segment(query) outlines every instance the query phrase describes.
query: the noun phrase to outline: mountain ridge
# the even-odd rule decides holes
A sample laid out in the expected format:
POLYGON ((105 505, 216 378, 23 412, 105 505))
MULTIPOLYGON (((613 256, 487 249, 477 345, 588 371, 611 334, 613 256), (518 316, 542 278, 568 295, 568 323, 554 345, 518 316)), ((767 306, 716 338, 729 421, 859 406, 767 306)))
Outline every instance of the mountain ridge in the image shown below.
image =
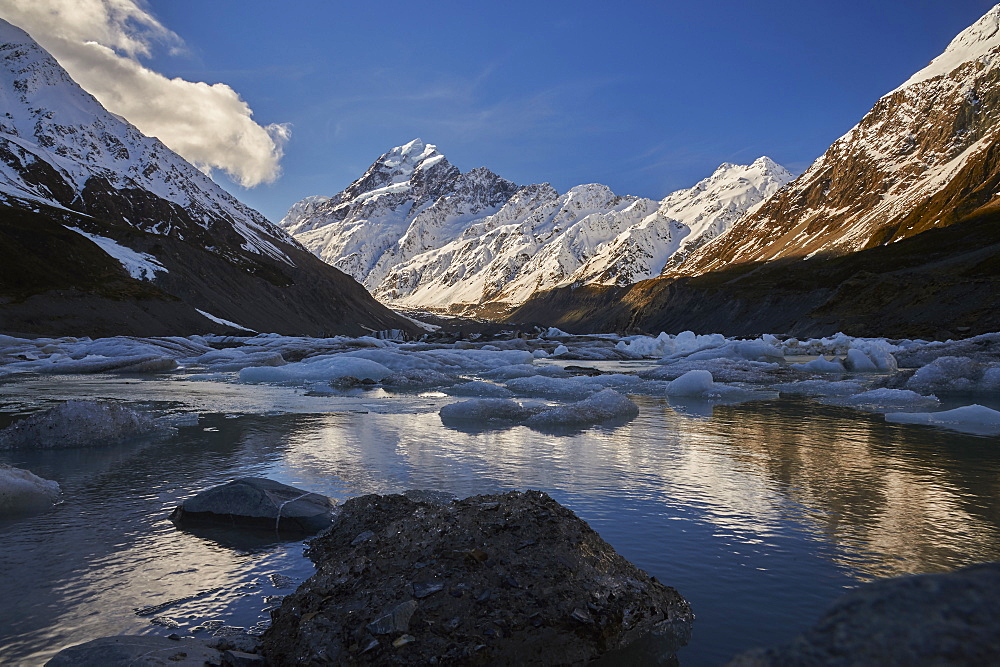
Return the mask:
POLYGON ((0 218, 0 233, 11 245, 4 250, 7 263, 36 267, 65 263, 74 267, 74 272, 53 271, 59 280, 40 279, 49 289, 40 292, 10 273, 0 285, 0 330, 54 334, 131 333, 139 327, 146 336, 231 330, 219 321, 232 321, 249 330, 295 333, 360 333, 393 328, 414 330, 414 325, 377 303, 354 281, 316 259, 288 234, 245 205, 154 138, 144 136, 130 124, 106 110, 72 80, 62 67, 23 30, 0 20, 0 218), (79 261, 87 244, 96 246, 117 264, 115 288, 103 295, 95 286, 95 275, 107 275, 108 263, 79 261), (125 257, 146 256, 163 269, 130 274, 125 257), (16 241, 31 235, 25 226, 30 218, 38 228, 54 231, 29 248, 16 241), (69 236, 56 232, 55 224, 74 231, 69 236), (8 251, 21 247, 21 257, 8 251))
POLYGON ((672 256, 682 249, 686 254, 698 243, 725 233, 736 219, 793 178, 789 172, 765 156, 748 165, 725 164, 691 188, 680 190, 659 201, 632 196, 619 196, 601 184, 581 184, 561 194, 547 183, 518 186, 481 167, 462 174, 432 145, 417 139, 382 154, 360 178, 332 197, 314 196, 295 203, 279 224, 321 258, 357 278, 382 301, 402 307, 459 311, 504 308, 519 304, 536 292, 560 285, 598 283, 627 284, 658 275, 672 256))

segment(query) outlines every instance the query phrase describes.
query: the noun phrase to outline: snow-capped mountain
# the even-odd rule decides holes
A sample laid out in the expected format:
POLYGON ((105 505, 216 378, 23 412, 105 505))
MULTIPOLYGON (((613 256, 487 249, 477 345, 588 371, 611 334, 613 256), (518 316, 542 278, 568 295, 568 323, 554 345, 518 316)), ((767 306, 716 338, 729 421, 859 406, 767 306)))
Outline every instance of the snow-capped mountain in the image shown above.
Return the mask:
MULTIPOLYGON (((96 244, 122 275, 121 294, 143 293, 144 299, 172 303, 171 312, 178 317, 178 299, 187 305, 186 325, 218 328, 221 318, 253 329, 307 332, 399 327, 402 320, 371 300, 352 280, 318 262, 285 232, 223 190, 216 183, 156 139, 145 136, 125 120, 110 113, 70 78, 64 69, 24 31, 0 19, 0 204, 41 216, 35 226, 53 231, 43 243, 28 244, 25 251, 37 254, 36 261, 56 264, 78 256, 79 244, 96 244), (79 234, 66 236, 52 226, 57 219, 79 234), (317 312, 311 303, 317 297, 333 300, 317 312), (344 317, 355 310, 361 325, 344 317), (137 271, 135 262, 158 269, 137 271), (128 287, 129 279, 149 284, 128 287), (60 248, 53 234, 69 246, 60 248)), ((87 279, 82 275, 77 283, 15 286, 19 292, 37 299, 47 287, 80 290, 87 279)), ((25 331, 28 323, 16 321, 8 308, 1 328, 25 331)), ((58 309, 51 303, 37 311, 49 310, 58 321, 58 309)), ((165 321, 160 331, 177 330, 165 321)), ((99 307, 93 306, 94 317, 100 319, 99 307)), ((15 255, 7 261, 27 261, 15 255)))
POLYGON ((954 39, 944 53, 893 91, 882 97, 862 120, 828 149, 802 176, 755 212, 739 221, 736 230, 692 254, 684 264, 671 270, 672 275, 699 274, 738 264, 829 254, 837 255, 892 243, 935 227, 947 226, 995 204, 1000 187, 1000 155, 998 149, 1000 110, 1000 4, 954 39))
POLYGON ((659 202, 634 196, 618 196, 601 184, 580 185, 561 195, 548 184, 517 186, 482 167, 463 174, 432 146, 417 139, 382 155, 362 177, 334 197, 310 197, 295 204, 279 224, 319 257, 354 276, 385 302, 408 307, 452 308, 490 303, 511 305, 523 302, 538 291, 569 284, 628 284, 659 275, 666 263, 708 239, 724 234, 738 217, 792 179, 791 174, 765 156, 746 166, 724 164, 710 177, 659 202))

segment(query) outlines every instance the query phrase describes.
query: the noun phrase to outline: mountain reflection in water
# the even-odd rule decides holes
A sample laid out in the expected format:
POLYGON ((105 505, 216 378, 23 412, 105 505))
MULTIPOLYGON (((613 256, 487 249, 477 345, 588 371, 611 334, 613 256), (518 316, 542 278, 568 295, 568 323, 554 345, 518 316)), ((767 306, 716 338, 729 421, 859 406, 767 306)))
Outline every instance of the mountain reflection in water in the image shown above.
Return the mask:
POLYGON ((200 420, 165 438, 109 448, 39 452, 3 452, 3 461, 61 483, 65 501, 45 513, 0 522, 0 661, 4 663, 40 663, 66 645, 113 633, 193 634, 204 637, 226 628, 260 629, 271 605, 312 572, 299 544, 201 531, 196 534, 177 530, 166 518, 174 505, 196 492, 239 476, 260 475, 343 499, 363 493, 434 487, 460 496, 519 488, 542 488, 585 519, 619 552, 687 597, 697 615, 692 643, 679 653, 682 665, 717 664, 747 647, 783 641, 809 625, 843 589, 877 577, 946 570, 975 562, 1000 559, 1000 448, 996 439, 888 423, 880 416, 789 397, 728 407, 636 396, 640 416, 625 424, 556 435, 520 427, 466 433, 443 426, 436 410, 455 399, 438 395, 362 393, 350 397, 308 396, 289 388, 198 382, 189 395, 172 380, 144 380, 140 388, 111 377, 15 379, 0 386, 0 408, 9 414, 70 397, 146 398, 141 407, 157 412, 197 411, 200 420))

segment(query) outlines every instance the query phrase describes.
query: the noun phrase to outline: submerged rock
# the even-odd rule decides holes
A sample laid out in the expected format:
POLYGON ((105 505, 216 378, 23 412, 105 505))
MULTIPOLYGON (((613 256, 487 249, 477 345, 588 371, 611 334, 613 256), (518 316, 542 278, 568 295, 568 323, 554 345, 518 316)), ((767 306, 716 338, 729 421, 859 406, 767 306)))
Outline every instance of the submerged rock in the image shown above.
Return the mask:
POLYGON ((19 420, 0 431, 0 449, 31 448, 67 448, 114 444, 126 439, 151 434, 164 429, 155 419, 117 403, 79 400, 70 400, 60 405, 19 420))
POLYGON ((730 666, 753 667, 776 665, 976 665, 1000 664, 1000 606, 996 599, 1000 586, 1000 562, 969 567, 949 573, 899 577, 867 584, 842 596, 813 627, 784 646, 747 652, 730 661, 730 666))
POLYGON ((326 496, 289 486, 269 479, 248 477, 236 480, 200 493, 186 500, 172 512, 170 518, 175 524, 182 525, 188 523, 216 523, 273 529, 282 532, 315 533, 330 525, 332 512, 335 502, 326 496))
POLYGON ((273 626, 264 634, 261 652, 273 664, 553 664, 584 663, 654 633, 664 653, 669 654, 687 641, 693 617, 688 603, 674 590, 660 583, 624 559, 581 519, 540 491, 473 497, 447 504, 417 501, 402 495, 368 495, 349 500, 337 509, 332 529, 310 542, 308 553, 319 571, 272 612, 273 626))

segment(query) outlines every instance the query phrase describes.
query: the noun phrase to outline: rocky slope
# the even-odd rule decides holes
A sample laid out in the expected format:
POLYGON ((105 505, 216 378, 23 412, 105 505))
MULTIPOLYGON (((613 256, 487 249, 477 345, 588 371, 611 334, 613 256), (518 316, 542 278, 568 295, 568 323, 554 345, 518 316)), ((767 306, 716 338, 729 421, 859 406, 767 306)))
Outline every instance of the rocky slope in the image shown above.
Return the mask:
POLYGON ((881 98, 859 123, 836 142, 797 180, 754 213, 738 222, 735 231, 692 254, 688 261, 669 272, 673 275, 699 274, 737 264, 765 262, 788 257, 808 258, 820 254, 841 254, 892 243, 933 228, 953 224, 993 201, 1000 188, 1000 153, 997 146, 1000 115, 1000 5, 955 38, 944 53, 898 88, 881 98))
POLYGON ((360 280, 382 301, 402 306, 460 310, 467 307, 519 304, 538 291, 569 284, 628 284, 660 274, 668 260, 678 263, 695 247, 726 232, 733 222, 792 178, 788 172, 765 156, 746 166, 723 164, 713 175, 689 189, 676 192, 660 202, 632 196, 618 196, 601 184, 580 185, 561 195, 548 184, 517 186, 482 167, 462 174, 436 148, 417 139, 382 155, 361 178, 333 197, 310 197, 294 205, 280 224, 317 255, 360 280))
POLYGON ((0 286, 0 330, 48 333, 185 333, 233 328, 226 320, 254 330, 290 333, 352 333, 413 326, 372 300, 356 282, 320 262, 283 231, 221 189, 211 179, 164 146, 106 110, 70 78, 63 68, 24 31, 0 20, 0 234, 4 264, 0 286))

